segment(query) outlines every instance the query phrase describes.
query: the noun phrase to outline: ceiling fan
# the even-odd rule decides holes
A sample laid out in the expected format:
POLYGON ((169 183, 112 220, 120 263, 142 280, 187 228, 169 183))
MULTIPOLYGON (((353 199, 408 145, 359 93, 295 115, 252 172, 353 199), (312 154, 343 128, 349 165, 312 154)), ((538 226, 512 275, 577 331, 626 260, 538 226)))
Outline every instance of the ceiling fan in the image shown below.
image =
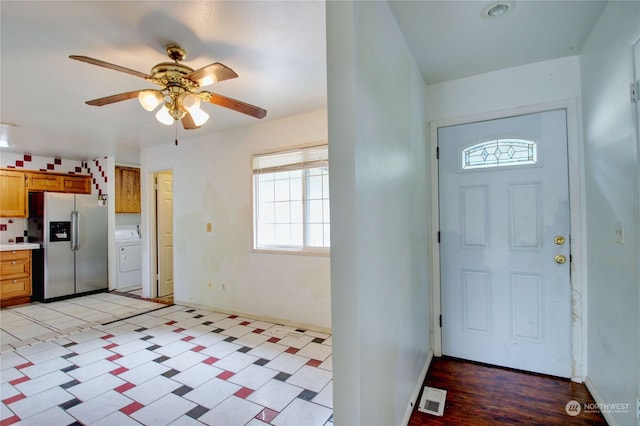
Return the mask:
POLYGON ((186 57, 186 50, 176 45, 169 45, 166 49, 167 56, 175 62, 163 62, 154 66, 148 74, 85 56, 70 55, 69 58, 136 76, 158 85, 162 89, 142 89, 87 101, 88 105, 101 106, 138 97, 140 103, 145 110, 151 111, 163 104, 156 114, 156 118, 163 124, 170 125, 180 119, 185 129, 197 129, 208 120, 209 115, 200 108, 201 101, 207 102, 231 109, 259 119, 266 117, 266 110, 231 98, 207 91, 199 91, 200 88, 214 83, 238 77, 234 71, 221 63, 216 62, 196 70, 181 63, 186 57))

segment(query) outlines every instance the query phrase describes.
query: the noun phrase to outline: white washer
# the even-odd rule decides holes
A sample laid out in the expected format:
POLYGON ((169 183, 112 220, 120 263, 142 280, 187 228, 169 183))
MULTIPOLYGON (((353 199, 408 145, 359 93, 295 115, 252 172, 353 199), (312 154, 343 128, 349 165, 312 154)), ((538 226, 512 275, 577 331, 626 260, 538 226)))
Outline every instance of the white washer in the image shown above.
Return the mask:
POLYGON ((116 233, 115 238, 118 257, 116 288, 120 289, 140 285, 142 276, 141 271, 141 238, 135 225, 130 227, 122 227, 116 228, 116 233))

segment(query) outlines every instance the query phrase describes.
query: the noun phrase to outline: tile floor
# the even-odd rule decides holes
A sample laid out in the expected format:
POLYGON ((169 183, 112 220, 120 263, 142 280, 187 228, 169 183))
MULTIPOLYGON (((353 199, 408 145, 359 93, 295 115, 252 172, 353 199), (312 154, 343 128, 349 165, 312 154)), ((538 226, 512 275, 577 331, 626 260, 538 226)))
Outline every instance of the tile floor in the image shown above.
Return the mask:
POLYGON ((170 306, 110 293, 101 293, 52 303, 24 305, 0 310, 0 363, 0 426, 15 424, 36 425, 198 425, 332 425, 332 380, 331 335, 179 305, 170 306))

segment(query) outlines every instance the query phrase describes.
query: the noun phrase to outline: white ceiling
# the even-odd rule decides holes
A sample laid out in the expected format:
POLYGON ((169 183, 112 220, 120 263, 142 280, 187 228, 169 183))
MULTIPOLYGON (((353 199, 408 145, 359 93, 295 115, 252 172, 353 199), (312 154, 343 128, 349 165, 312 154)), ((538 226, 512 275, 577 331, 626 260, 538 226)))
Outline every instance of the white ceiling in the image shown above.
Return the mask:
MULTIPOLYGON (((1 0, 0 8, 0 122, 17 124, 10 129, 11 151, 76 159, 89 159, 111 155, 117 162, 138 164, 140 147, 171 143, 175 137, 175 127, 158 124, 152 113, 145 112, 135 99, 101 107, 87 106, 84 101, 153 86, 134 76, 67 59, 72 54, 88 56, 146 73, 157 63, 167 61, 164 50, 168 43, 178 43, 189 52, 184 63, 196 69, 217 61, 237 71, 239 78, 221 82, 206 89, 267 109, 267 120, 326 107, 326 80, 325 5, 323 1, 17 1, 1 0)), ((391 6, 428 84, 518 65, 576 54, 604 7, 604 1, 517 1, 508 15, 491 20, 482 14, 492 2, 479 1, 392 1, 391 6)), ((212 117, 201 129, 188 131, 178 127, 179 140, 255 123, 256 119, 215 105, 202 106, 212 117)))
POLYGON ((390 1, 391 7, 421 70, 426 83, 431 84, 521 65, 578 54, 583 44, 604 8, 606 1, 581 0, 577 1, 561 0, 493 0, 451 1, 390 1), (487 10, 499 3, 507 4, 511 7, 507 13, 496 17, 488 17, 487 10))

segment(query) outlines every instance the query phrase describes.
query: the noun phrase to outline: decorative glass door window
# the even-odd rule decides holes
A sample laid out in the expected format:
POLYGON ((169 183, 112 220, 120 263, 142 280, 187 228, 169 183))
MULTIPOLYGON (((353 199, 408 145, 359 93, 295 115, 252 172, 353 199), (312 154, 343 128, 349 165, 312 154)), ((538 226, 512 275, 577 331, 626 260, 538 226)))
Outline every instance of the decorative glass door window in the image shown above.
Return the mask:
POLYGON ((496 139, 475 144, 462 150, 461 154, 462 166, 462 170, 481 168, 526 165, 536 164, 538 160, 537 155, 537 142, 531 140, 506 138, 504 139, 496 139))

